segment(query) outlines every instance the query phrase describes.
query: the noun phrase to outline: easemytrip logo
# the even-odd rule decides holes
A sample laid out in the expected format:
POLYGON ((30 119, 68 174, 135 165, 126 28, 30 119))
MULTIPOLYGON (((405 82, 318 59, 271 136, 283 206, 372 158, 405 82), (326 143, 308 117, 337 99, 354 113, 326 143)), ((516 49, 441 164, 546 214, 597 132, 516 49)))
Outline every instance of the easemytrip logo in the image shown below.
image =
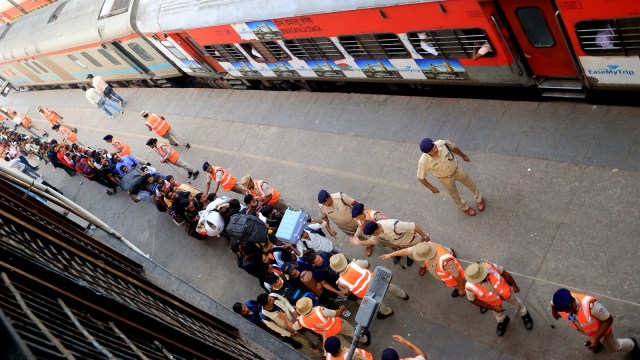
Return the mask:
POLYGON ((635 71, 630 69, 620 69, 620 65, 607 65, 607 68, 605 68, 594 70, 588 69, 589 75, 608 75, 619 76, 617 75, 624 76, 631 76, 635 75, 635 71))

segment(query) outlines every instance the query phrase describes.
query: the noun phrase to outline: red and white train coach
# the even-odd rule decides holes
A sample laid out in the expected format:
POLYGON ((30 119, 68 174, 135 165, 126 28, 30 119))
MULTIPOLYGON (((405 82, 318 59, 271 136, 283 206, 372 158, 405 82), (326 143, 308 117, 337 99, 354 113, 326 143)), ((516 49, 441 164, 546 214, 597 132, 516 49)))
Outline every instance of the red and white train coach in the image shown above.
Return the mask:
POLYGON ((546 95, 580 96, 590 88, 638 88, 640 68, 637 54, 640 43, 640 2, 633 0, 619 0, 614 3, 606 0, 454 0, 443 1, 395 0, 310 1, 290 0, 233 0, 229 1, 141 0, 138 9, 137 27, 146 36, 180 46, 190 57, 183 61, 205 64, 207 68, 252 82, 257 79, 264 85, 277 84, 282 81, 313 83, 317 81, 348 81, 423 84, 443 84, 509 86, 538 86, 546 95))

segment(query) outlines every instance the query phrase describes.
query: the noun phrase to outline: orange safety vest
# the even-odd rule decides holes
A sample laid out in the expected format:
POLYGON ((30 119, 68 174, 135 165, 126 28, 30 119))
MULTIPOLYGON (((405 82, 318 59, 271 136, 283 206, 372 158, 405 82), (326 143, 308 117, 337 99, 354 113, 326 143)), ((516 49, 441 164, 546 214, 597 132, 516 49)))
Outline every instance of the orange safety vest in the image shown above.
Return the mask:
MULTIPOLYGON (((433 243, 436 249, 437 253, 438 261, 436 267, 436 272, 438 276, 447 286, 452 287, 456 287, 458 284, 456 278, 452 276, 450 272, 444 270, 443 265, 445 261, 450 260, 454 261, 459 270, 462 277, 464 277, 464 271, 461 266, 455 258, 442 246, 438 244, 433 243)), ((425 265, 428 266, 427 262, 425 260, 425 265)))
POLYGON ((178 160, 179 156, 179 153, 173 149, 168 145, 159 145, 153 148, 163 159, 167 154, 170 154, 168 160, 170 163, 174 163, 178 160), (166 147, 168 150, 166 153, 162 147, 166 147))
POLYGON ((303 315, 299 316, 298 321, 300 325, 317 333, 322 334, 323 329, 328 337, 337 335, 340 331, 342 327, 342 321, 339 317, 331 318, 326 317, 322 312, 322 308, 320 306, 316 306, 309 315, 303 315))
POLYGON ((220 186, 223 190, 228 192, 231 191, 236 184, 236 179, 232 176, 230 174, 227 170, 221 167, 212 166, 213 170, 209 175, 215 182, 216 178, 216 174, 219 170, 223 173, 222 178, 220 182, 220 186))
POLYGON ((114 138, 113 138, 111 143, 115 150, 118 154, 121 158, 130 154, 130 146, 121 140, 114 138))
POLYGON ((62 118, 59 114, 54 111, 45 108, 42 113, 41 113, 43 117, 53 125, 54 125, 62 118))
MULTIPOLYGON (((327 353, 326 358, 326 360, 345 360, 347 355, 348 355, 349 350, 346 348, 344 348, 340 355, 336 356, 330 355, 332 354, 327 353)), ((370 353, 365 350, 358 348, 357 347, 353 355, 357 354, 369 360, 373 360, 373 357, 371 353, 370 353)))
POLYGON ((70 142, 72 143, 76 141, 76 137, 77 137, 76 133, 65 127, 60 127, 58 130, 60 134, 64 137, 70 142))
POLYGON ((365 224, 370 221, 376 221, 384 219, 387 219, 381 213, 381 212, 374 210, 369 210, 365 209, 363 212, 365 216, 365 221, 357 220, 357 222, 362 230, 363 229, 364 229, 365 224))
POLYGON ((486 263, 489 269, 488 275, 488 279, 495 291, 489 291, 482 286, 468 282, 466 283, 465 288, 478 296, 478 299, 490 305, 496 306, 502 304, 502 299, 506 299, 510 298, 510 292, 511 290, 505 279, 501 276, 496 268, 491 263, 487 262, 486 263))
POLYGON ((152 113, 147 116, 145 124, 150 127, 160 136, 164 136, 170 128, 170 124, 163 119, 157 115, 152 113))
MULTIPOLYGON (((597 301, 597 299, 587 295, 576 293, 571 293, 578 303, 580 307, 577 313, 577 320, 581 328, 577 327, 574 321, 569 320, 569 314, 566 312, 560 312, 561 316, 568 320, 572 327, 590 337, 596 335, 602 321, 592 316, 590 310, 593 303, 597 301)), ((612 331, 612 325, 604 334, 606 335, 612 331)))
MULTIPOLYGON (((265 198, 266 196, 264 192, 263 191, 261 186, 267 182, 263 180, 255 180, 254 183, 254 189, 251 191, 252 195, 256 196, 256 190, 257 188, 257 193, 261 198, 265 198)), ((280 197, 279 192, 272 187, 271 189, 272 191, 272 197, 270 202, 267 203, 270 205, 274 205, 278 202, 280 197)))
POLYGON ((350 290, 357 297, 362 299, 366 294, 372 278, 372 275, 370 271, 361 267, 353 262, 348 265, 347 270, 339 276, 338 282, 350 290))
POLYGON ((27 127, 31 125, 32 123, 32 119, 26 115, 21 113, 15 115, 21 119, 21 124, 25 127, 27 127))

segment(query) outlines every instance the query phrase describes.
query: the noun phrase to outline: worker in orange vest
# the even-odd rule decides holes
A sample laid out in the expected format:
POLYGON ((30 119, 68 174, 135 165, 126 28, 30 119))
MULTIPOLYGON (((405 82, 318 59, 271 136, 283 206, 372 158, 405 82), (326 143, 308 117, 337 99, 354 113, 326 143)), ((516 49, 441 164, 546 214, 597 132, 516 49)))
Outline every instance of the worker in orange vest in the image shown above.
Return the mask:
POLYGON ((422 242, 410 247, 380 256, 380 259, 388 259, 395 256, 411 256, 417 261, 423 261, 423 265, 419 271, 419 275, 424 276, 428 270, 436 279, 440 280, 449 287, 455 288, 450 295, 453 297, 466 296, 464 271, 457 259, 454 250, 432 242, 422 242))
MULTIPOLYGON (((346 309, 344 305, 340 306, 338 310, 332 310, 319 306, 314 306, 311 299, 307 297, 303 297, 296 302, 296 310, 299 315, 296 322, 293 325, 293 329, 296 331, 305 328, 323 336, 323 343, 326 338, 333 336, 338 336, 342 342, 349 343, 343 336, 353 338, 355 330, 352 325, 340 317, 346 309)), ((358 340, 366 346, 370 344, 370 335, 367 329, 358 340)))
MULTIPOLYGON (((326 360, 345 360, 349 352, 349 347, 343 346, 340 340, 337 336, 331 336, 326 339, 324 343, 324 347, 326 354, 326 360)), ((358 348, 357 347, 351 359, 356 360, 373 360, 373 355, 365 350, 358 348)))
POLYGON ((158 115, 154 113, 148 113, 147 111, 143 111, 139 114, 145 119, 145 124, 149 131, 154 131, 160 136, 168 140, 172 146, 177 146, 181 143, 185 145, 185 147, 190 148, 190 144, 179 139, 173 130, 173 127, 167 122, 163 116, 158 115))
POLYGON ((259 203, 263 206, 268 204, 272 206, 281 213, 284 213, 289 207, 282 199, 278 191, 270 186, 265 180, 253 180, 250 175, 245 175, 241 180, 240 185, 245 189, 247 193, 252 195, 259 200, 259 203))
MULTIPOLYGON (((365 209, 363 204, 359 203, 355 203, 352 207, 352 216, 356 221, 358 225, 354 236, 358 238, 365 238, 363 232, 364 227, 367 222, 372 221, 377 221, 381 220, 386 219, 382 213, 375 210, 365 209)), ((372 255, 374 249, 374 245, 367 245, 366 248, 366 252, 365 252, 368 257, 372 255)))
POLYGON ((115 151, 120 157, 124 157, 128 155, 130 155, 131 151, 130 147, 128 144, 121 140, 113 137, 111 134, 107 134, 107 135, 103 137, 103 140, 112 145, 115 151))
POLYGON ((411 357, 400 358, 397 350, 392 347, 389 347, 383 350, 381 357, 382 360, 427 360, 427 353, 423 350, 402 336, 398 335, 393 335, 392 337, 394 341, 407 347, 414 352, 415 356, 411 357))
POLYGON ((194 181, 198 176, 199 172, 189 164, 181 159, 179 153, 168 145, 164 144, 159 144, 156 138, 151 138, 147 141, 146 145, 152 148, 155 152, 159 154, 161 158, 161 162, 166 163, 170 163, 184 169, 188 172, 188 178, 192 178, 192 176, 194 181))
POLYGON ((560 288, 554 293, 551 304, 552 314, 556 321, 562 317, 568 320, 573 328, 589 337, 589 341, 584 345, 594 352, 599 352, 603 345, 608 351, 615 352, 630 352, 632 357, 636 359, 640 358, 640 351, 637 339, 632 338, 619 339, 615 337, 612 330, 613 318, 609 311, 595 298, 590 296, 578 293, 573 293, 564 288, 560 288))
POLYGON ((227 170, 221 167, 214 166, 208 163, 209 162, 204 162, 202 167, 204 172, 208 172, 209 176, 207 180, 206 188, 204 193, 207 194, 209 193, 211 182, 215 181, 216 185, 213 193, 217 193, 220 187, 227 192, 232 191, 244 195, 245 193, 244 189, 237 183, 236 178, 231 175, 227 170))
MULTIPOLYGON (((364 298, 370 285, 373 276, 370 270, 370 264, 365 260, 356 259, 349 263, 344 254, 336 254, 330 257, 330 268, 340 275, 336 283, 340 289, 346 289, 351 293, 360 299, 364 298)), ((388 292, 404 300, 408 300, 409 296, 405 291, 396 285, 390 283, 388 292)), ((377 318, 382 319, 393 315, 393 310, 383 303, 381 303, 377 318)))
POLYGON ((43 132, 42 137, 47 137, 49 134, 44 130, 35 125, 30 117, 23 113, 18 113, 10 109, 9 108, 10 112, 8 114, 11 116, 13 121, 16 126, 21 126, 23 127, 32 134, 37 137, 41 136, 33 131, 33 129, 43 132))
POLYGON ((43 118, 53 125, 59 124, 61 126, 66 127, 73 130, 74 133, 77 133, 77 128, 63 122, 63 117, 56 112, 47 108, 45 108, 38 106, 37 110, 43 118))
POLYGON ((496 332, 498 336, 503 336, 507 329, 507 326, 510 320, 503 306, 503 301, 509 302, 516 308, 516 312, 521 316, 527 330, 533 329, 533 322, 526 308, 522 302, 516 295, 520 290, 517 284, 511 275, 499 265, 486 261, 479 261, 481 262, 471 263, 465 270, 465 278, 467 281, 465 288, 468 300, 475 305, 493 310, 495 317, 498 322, 496 332))
POLYGON ((68 128, 61 125, 57 123, 52 126, 52 130, 54 130, 58 132, 62 137, 63 135, 63 142, 67 141, 70 143, 75 143, 83 147, 87 147, 81 143, 81 142, 77 140, 77 133, 68 128))

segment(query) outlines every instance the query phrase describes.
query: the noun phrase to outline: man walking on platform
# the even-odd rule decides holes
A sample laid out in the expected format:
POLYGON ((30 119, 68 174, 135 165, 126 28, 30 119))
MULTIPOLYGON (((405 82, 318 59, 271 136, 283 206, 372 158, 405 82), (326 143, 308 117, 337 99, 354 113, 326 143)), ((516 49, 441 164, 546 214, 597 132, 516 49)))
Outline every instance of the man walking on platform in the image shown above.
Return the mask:
POLYGON ((640 359, 640 351, 637 339, 632 337, 623 339, 616 338, 612 330, 613 318, 609 311, 595 298, 584 294, 570 292, 568 289, 560 288, 554 293, 552 301, 552 315, 557 320, 562 317, 568 320, 573 328, 589 337, 590 338, 585 345, 589 349, 596 353, 600 351, 603 346, 609 351, 614 352, 626 352, 630 353, 633 359, 640 359))
POLYGON ((434 194, 439 193, 439 189, 426 180, 426 176, 429 171, 438 178, 439 182, 443 185, 456 205, 466 214, 470 216, 476 215, 475 210, 468 205, 464 200, 460 198, 455 182, 459 181, 473 193, 477 206, 478 210, 482 212, 485 208, 485 203, 481 194, 474 183, 459 164, 454 154, 458 155, 466 162, 470 161, 469 157, 451 142, 447 140, 440 140, 434 141, 429 138, 424 138, 420 144, 420 148, 423 153, 419 161, 419 165, 417 175, 418 180, 434 194))
POLYGON ((59 124, 59 125, 73 130, 73 132, 77 133, 77 129, 71 125, 67 124, 62 121, 63 117, 56 112, 47 108, 39 107, 38 106, 37 110, 45 120, 46 120, 53 125, 59 124))
POLYGON ((158 115, 153 113, 149 114, 147 111, 143 111, 139 114, 146 120, 145 123, 149 131, 154 131, 160 136, 168 140, 172 146, 178 146, 181 142, 185 147, 190 148, 190 144, 179 139, 173 130, 173 127, 166 121, 164 117, 158 115))
POLYGON ((233 191, 239 194, 245 194, 244 189, 236 182, 236 178, 231 175, 227 170, 221 167, 217 167, 209 164, 208 162, 204 162, 202 167, 204 171, 208 173, 206 188, 204 193, 207 194, 209 193, 211 183, 213 180, 216 184, 213 194, 217 194, 220 187, 227 192, 233 191))
POLYGON ((522 301, 514 294, 521 291, 512 276, 501 266, 487 261, 481 261, 479 262, 470 264, 465 271, 465 277, 467 281, 465 287, 468 300, 477 306, 487 308, 493 310, 495 317, 498 322, 496 332, 499 337, 503 336, 507 330, 510 319, 507 315, 503 305, 503 301, 508 302, 515 307, 516 311, 521 317, 527 330, 533 329, 533 321, 522 301))
POLYGON ((85 96, 89 102, 93 104, 97 107, 101 109, 107 114, 109 119, 113 119, 113 114, 105 107, 108 106, 117 111, 121 114, 125 114, 119 107, 112 103, 107 99, 103 97, 101 93, 94 88, 90 87, 85 91, 85 96))
POLYGON ((188 178, 192 178, 192 176, 194 181, 198 176, 199 172, 189 164, 181 159, 179 153, 168 145, 164 144, 158 144, 157 139, 151 138, 147 141, 146 145, 150 147, 159 154, 162 159, 161 162, 166 163, 170 163, 184 169, 188 172, 188 178))
POLYGON ((88 74, 87 79, 91 80, 93 87, 99 91, 103 96, 109 99, 114 102, 119 103, 123 106, 126 105, 126 101, 117 94, 116 94, 111 85, 110 85, 100 76, 93 76, 92 74, 88 74))

